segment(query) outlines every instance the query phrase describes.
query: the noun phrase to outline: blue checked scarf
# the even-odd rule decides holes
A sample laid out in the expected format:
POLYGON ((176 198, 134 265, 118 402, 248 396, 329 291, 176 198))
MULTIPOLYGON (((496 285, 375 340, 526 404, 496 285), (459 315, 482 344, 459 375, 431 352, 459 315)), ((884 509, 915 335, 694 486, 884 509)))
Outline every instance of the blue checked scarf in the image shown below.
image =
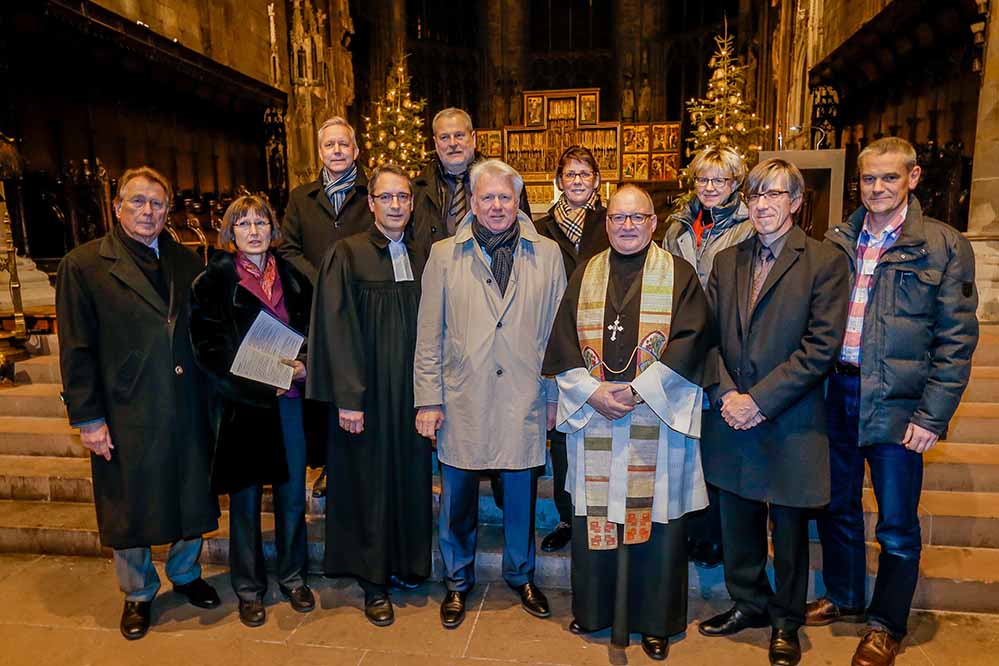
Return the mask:
POLYGON ((339 214, 345 200, 348 192, 354 185, 357 173, 356 161, 351 167, 338 178, 334 179, 332 175, 325 166, 322 169, 322 180, 324 189, 337 214, 339 214))

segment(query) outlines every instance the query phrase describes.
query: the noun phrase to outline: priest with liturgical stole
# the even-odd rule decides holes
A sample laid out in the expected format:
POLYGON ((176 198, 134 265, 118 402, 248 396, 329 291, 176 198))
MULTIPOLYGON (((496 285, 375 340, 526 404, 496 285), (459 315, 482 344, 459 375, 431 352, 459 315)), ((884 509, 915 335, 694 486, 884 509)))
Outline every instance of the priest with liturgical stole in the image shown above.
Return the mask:
POLYGON ((329 472, 324 569, 327 575, 354 576, 365 591, 365 617, 377 626, 387 626, 395 620, 387 586, 412 589, 431 574, 432 508, 431 446, 414 428, 413 367, 422 272, 427 258, 424 246, 414 243, 410 218, 414 201, 410 180, 400 168, 389 164, 373 171, 367 200, 375 219, 374 227, 337 242, 319 267, 310 334, 307 396, 331 404, 328 451, 329 472))
POLYGON ((706 507, 707 498, 700 457, 701 377, 703 361, 711 343, 707 303, 696 274, 690 264, 650 243, 657 221, 650 196, 635 186, 623 186, 612 196, 607 209, 607 233, 612 247, 594 256, 573 273, 558 312, 545 357, 543 373, 556 376, 559 385, 558 430, 567 433, 568 472, 566 485, 574 504, 572 552, 573 633, 588 633, 612 626, 612 643, 627 646, 629 632, 643 633, 643 649, 653 659, 666 659, 669 636, 686 630, 687 582, 685 514, 706 507))

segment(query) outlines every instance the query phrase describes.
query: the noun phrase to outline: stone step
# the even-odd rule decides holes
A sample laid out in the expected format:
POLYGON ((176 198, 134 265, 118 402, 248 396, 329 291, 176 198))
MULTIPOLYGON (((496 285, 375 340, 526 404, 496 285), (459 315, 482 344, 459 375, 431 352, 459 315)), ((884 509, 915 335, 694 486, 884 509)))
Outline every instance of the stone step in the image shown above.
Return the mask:
POLYGON ((946 437, 952 441, 973 443, 994 444, 999 443, 999 404, 994 403, 966 401, 960 404, 951 423, 946 437))
POLYGON ((924 467, 923 490, 999 492, 999 447, 987 444, 941 441, 924 455, 924 467))
POLYGON ((17 384, 26 383, 32 383, 36 384, 45 383, 61 384, 61 376, 58 355, 41 355, 16 363, 16 380, 17 384))
POLYGON ((18 416, 57 417, 66 418, 66 410, 61 398, 61 385, 53 383, 42 383, 38 384, 27 384, 11 386, 0 388, 0 417, 18 416))
POLYGON ((999 366, 999 325, 993 324, 984 324, 980 326, 979 341, 973 356, 973 364, 987 366, 999 366))
POLYGON ((962 397, 963 402, 989 402, 994 403, 999 402, 999 366, 973 366, 971 372, 969 383, 962 397))
POLYGON ((69 426, 65 414, 60 417, 12 416, 0 417, 0 455, 50 456, 87 458, 90 454, 82 445, 77 431, 69 426))
MULTIPOLYGON (((109 557, 111 552, 100 547, 96 529, 96 518, 92 507, 81 503, 0 501, 0 552, 22 552, 48 554, 109 557)), ((959 548, 931 545, 924 547, 920 567, 921 580, 917 589, 915 605, 920 608, 977 612, 999 612, 999 549, 977 548, 959 548)), ((479 531, 476 568, 479 583, 502 581, 502 529, 498 526, 482 525, 479 531)), ((544 588, 568 588, 570 584, 570 561, 568 549, 552 554, 542 552, 538 547, 536 581, 544 588)), ((689 594, 709 599, 727 598, 720 568, 709 570, 690 567, 689 594)), ((202 557, 202 562, 227 565, 229 544, 227 514, 223 513, 220 529, 207 535, 202 557)), ((308 518, 309 570, 321 574, 324 526, 322 518, 308 518)), ((273 517, 265 513, 262 519, 265 543, 265 557, 273 563, 273 517)), ((821 549, 814 543, 811 549, 811 565, 816 588, 821 593, 821 549)), ((440 580, 442 568, 438 548, 433 544, 433 580, 440 580)), ((870 573, 876 570, 877 544, 868 544, 868 566, 870 573)), ((161 560, 166 556, 166 546, 154 547, 154 557, 161 560)), ((535 537, 540 541, 543 533, 539 530, 535 537)))
MULTIPOLYGON (((918 510, 920 522, 922 542, 927 545, 986 548, 999 548, 999 493, 922 490, 918 510)), ((865 488, 863 498, 866 540, 874 542, 877 519, 877 505, 872 488, 865 488)))

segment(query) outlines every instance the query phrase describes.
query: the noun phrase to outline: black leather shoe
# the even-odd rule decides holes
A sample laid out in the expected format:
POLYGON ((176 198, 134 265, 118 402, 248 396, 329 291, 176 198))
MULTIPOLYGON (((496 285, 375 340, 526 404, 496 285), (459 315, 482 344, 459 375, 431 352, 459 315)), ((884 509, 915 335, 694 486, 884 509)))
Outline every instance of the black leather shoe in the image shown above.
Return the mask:
POLYGON ((541 549, 546 552, 553 552, 561 550, 570 542, 572 534, 572 529, 570 525, 564 522, 560 522, 553 531, 543 538, 541 545, 541 549))
POLYGON ((129 601, 125 600, 120 623, 120 630, 125 639, 132 640, 136 640, 145 636, 149 628, 151 620, 151 602, 135 601, 129 601))
POLYGON ((669 650, 669 643, 667 638, 659 637, 648 635, 643 635, 642 640, 642 647, 645 653, 653 660, 666 660, 669 650))
POLYGON ((174 591, 186 597, 189 602, 193 605, 200 608, 209 609, 217 608, 221 603, 219 596, 215 589, 202 578, 198 578, 187 584, 173 586, 174 591))
POLYGON ((289 590, 281 588, 282 593, 288 601, 293 610, 302 613, 308 613, 315 609, 315 599, 313 593, 309 587, 304 584, 300 586, 289 590))
POLYGON ((448 591, 445 596, 440 608, 440 616, 442 624, 445 628, 452 629, 456 628, 462 623, 465 618, 465 610, 466 592, 448 591))
POLYGON ((697 540, 690 543, 689 554, 689 558, 697 566, 704 568, 713 568, 722 564, 722 548, 720 544, 712 543, 708 541, 697 540))
POLYGON ((797 630, 789 630, 774 628, 772 633, 769 650, 769 658, 772 666, 795 666, 801 661, 801 650, 797 630))
POLYGON ((312 490, 312 497, 317 499, 324 498, 327 492, 327 475, 325 465, 314 483, 312 490))
POLYGON ((516 589, 521 598, 522 607, 529 613, 540 618, 546 618, 551 616, 551 613, 548 601, 543 592, 532 582, 528 582, 516 589))
POLYGON ((419 588, 423 584, 423 580, 402 578, 392 574, 389 578, 389 585, 398 589, 407 590, 414 590, 419 588))
POLYGON ((245 600, 239 598, 238 608, 240 621, 245 625, 249 627, 258 627, 264 624, 266 620, 266 611, 263 603, 261 599, 245 600))
POLYGON ((701 634, 707 636, 728 636, 739 632, 747 628, 760 628, 770 626, 769 617, 764 614, 756 615, 748 614, 733 606, 731 609, 700 623, 698 629, 701 634))
POLYGON ((365 615, 370 622, 377 626, 382 627, 391 625, 394 621, 394 610, 389 597, 387 594, 377 593, 365 594, 365 615))

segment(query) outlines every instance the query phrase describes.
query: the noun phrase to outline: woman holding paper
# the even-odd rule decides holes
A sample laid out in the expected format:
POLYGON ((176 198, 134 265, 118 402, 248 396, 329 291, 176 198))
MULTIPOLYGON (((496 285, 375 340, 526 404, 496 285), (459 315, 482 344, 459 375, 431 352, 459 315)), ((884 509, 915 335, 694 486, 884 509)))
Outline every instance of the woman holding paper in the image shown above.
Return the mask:
POLYGON ((215 492, 229 495, 230 551, 231 580, 239 602, 239 619, 248 626, 261 626, 267 617, 263 602, 267 584, 260 526, 262 485, 273 485, 277 573, 280 589, 296 612, 310 612, 316 604, 306 581, 305 465, 306 448, 302 412, 302 394, 305 375, 304 348, 295 359, 281 359, 291 370, 292 384, 288 390, 241 377, 230 372, 238 349, 258 317, 270 317, 307 337, 311 302, 311 285, 293 267, 271 251, 281 236, 273 209, 262 197, 242 195, 227 208, 218 237, 218 249, 192 287, 190 325, 192 343, 198 363, 215 381, 214 422, 216 430, 216 450, 211 479, 215 492))

